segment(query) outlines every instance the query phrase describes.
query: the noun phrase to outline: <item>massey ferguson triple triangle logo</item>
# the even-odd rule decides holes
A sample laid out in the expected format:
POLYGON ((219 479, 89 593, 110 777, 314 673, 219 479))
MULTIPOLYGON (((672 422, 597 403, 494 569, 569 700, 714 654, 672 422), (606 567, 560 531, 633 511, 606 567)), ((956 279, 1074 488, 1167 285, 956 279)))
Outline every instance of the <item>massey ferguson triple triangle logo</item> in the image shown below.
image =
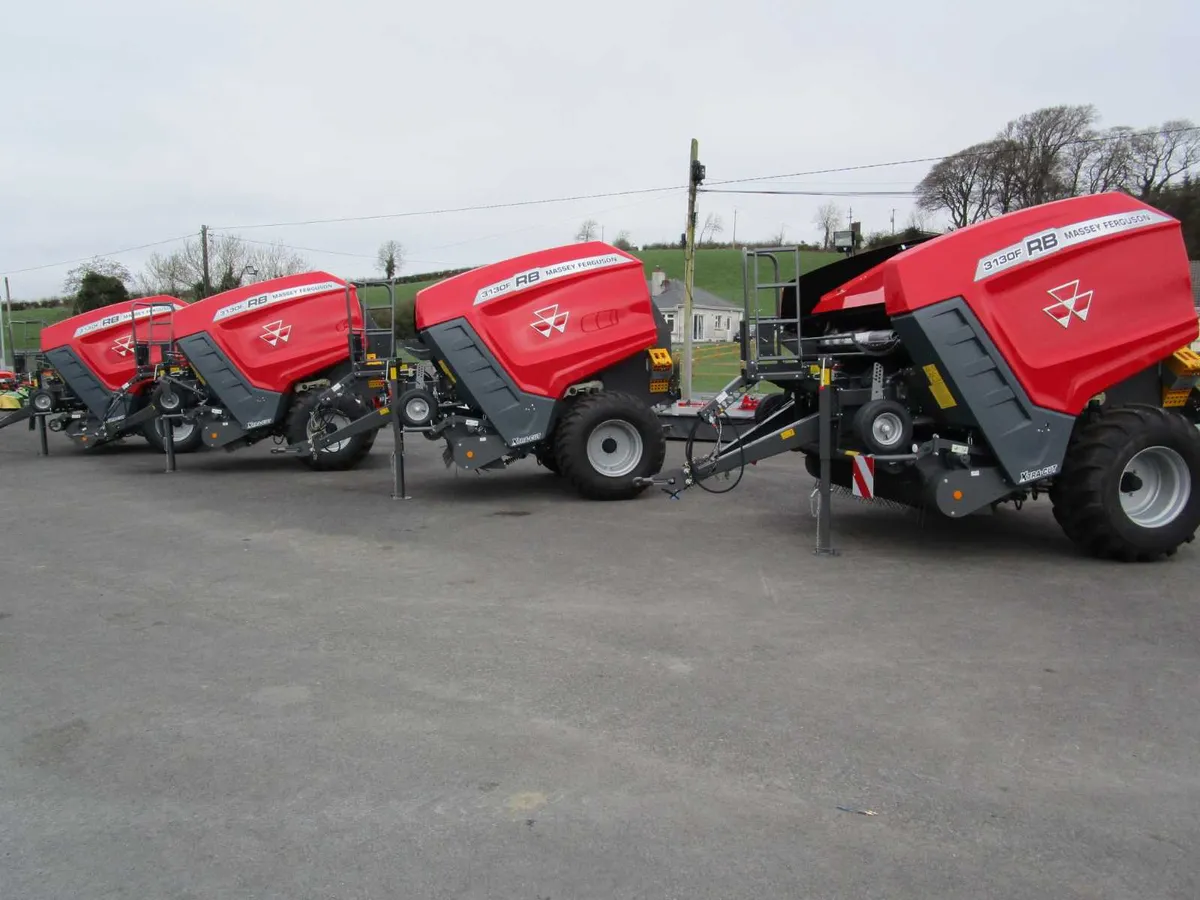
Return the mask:
POLYGON ((115 352, 118 356, 123 357, 127 356, 132 351, 133 341, 132 333, 117 340, 110 349, 115 352))
POLYGON ((269 323, 265 324, 260 338, 273 347, 281 342, 286 343, 289 339, 292 326, 284 324, 282 319, 269 323))
POLYGON ((1072 317, 1076 317, 1081 321, 1086 321, 1093 296, 1093 291, 1080 292, 1079 286, 1080 282, 1075 280, 1051 289, 1047 292, 1058 302, 1044 308, 1044 311, 1064 328, 1069 327, 1072 317))
POLYGON ((553 305, 534 311, 535 319, 530 325, 544 337, 549 338, 554 330, 564 334, 569 316, 569 312, 558 313, 558 304, 553 305))

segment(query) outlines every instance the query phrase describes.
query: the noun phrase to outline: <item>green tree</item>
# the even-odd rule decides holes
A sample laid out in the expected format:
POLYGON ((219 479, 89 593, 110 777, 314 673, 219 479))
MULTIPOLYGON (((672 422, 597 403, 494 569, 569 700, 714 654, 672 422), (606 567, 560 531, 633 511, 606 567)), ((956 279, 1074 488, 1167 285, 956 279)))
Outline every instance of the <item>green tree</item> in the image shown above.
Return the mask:
POLYGON ((88 271, 82 275, 79 289, 73 300, 73 314, 76 315, 112 304, 130 300, 130 295, 125 285, 119 277, 88 271))

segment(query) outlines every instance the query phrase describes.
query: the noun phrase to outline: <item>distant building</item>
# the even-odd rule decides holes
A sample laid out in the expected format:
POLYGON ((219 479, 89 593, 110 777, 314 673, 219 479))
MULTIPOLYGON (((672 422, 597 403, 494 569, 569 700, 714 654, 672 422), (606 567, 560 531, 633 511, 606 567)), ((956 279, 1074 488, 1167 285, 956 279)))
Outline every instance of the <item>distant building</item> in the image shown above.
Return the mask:
MULTIPOLYGON (((732 342, 737 340, 744 311, 742 305, 734 303, 702 289, 693 287, 692 338, 694 343, 732 342)), ((648 282, 652 299, 672 329, 672 344, 681 344, 685 338, 683 328, 685 289, 682 280, 669 279, 661 269, 655 268, 648 282)))

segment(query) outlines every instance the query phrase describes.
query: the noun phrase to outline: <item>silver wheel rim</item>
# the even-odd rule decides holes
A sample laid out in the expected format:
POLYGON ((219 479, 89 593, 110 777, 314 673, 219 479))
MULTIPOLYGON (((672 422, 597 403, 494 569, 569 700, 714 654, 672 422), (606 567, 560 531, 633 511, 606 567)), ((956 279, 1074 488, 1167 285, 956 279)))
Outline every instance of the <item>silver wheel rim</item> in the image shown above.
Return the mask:
POLYGON ((881 446, 889 447, 898 442, 903 433, 903 424, 897 413, 885 412, 876 417, 871 424, 871 431, 873 439, 881 446))
POLYGON ((1122 472, 1120 487, 1120 498, 1123 511, 1134 524, 1146 528, 1159 528, 1169 524, 1179 517, 1190 499, 1191 477, 1187 464, 1177 451, 1162 446, 1153 446, 1140 451, 1131 459, 1122 472))
POLYGON ((409 422, 419 425, 424 423, 428 417, 430 412, 430 406, 427 400, 422 397, 413 397, 405 404, 405 415, 409 422))
MULTIPOLYGON (((175 423, 172 427, 173 439, 173 444, 179 444, 189 439, 193 434, 196 427, 195 422, 185 421, 175 423)), ((156 430, 160 437, 165 437, 161 419, 155 421, 156 430)))
MULTIPOLYGON (((312 414, 308 421, 307 434, 309 441, 320 435, 333 433, 350 424, 349 418, 340 412, 329 411, 325 412, 312 414)), ((351 438, 347 437, 323 448, 321 452, 331 453, 337 452, 346 446, 351 438)))
POLYGON ((179 396, 169 391, 165 391, 160 396, 158 402, 159 408, 170 411, 174 411, 179 407, 180 403, 179 396))
POLYGON ((587 443, 587 454, 589 463, 597 473, 610 477, 622 477, 633 471, 641 461, 643 453, 643 442, 640 434, 632 424, 626 421, 613 419, 601 423, 592 430, 587 443))
POLYGON ((32 402, 35 409, 42 412, 49 411, 53 405, 53 398, 48 394, 37 394, 32 402))

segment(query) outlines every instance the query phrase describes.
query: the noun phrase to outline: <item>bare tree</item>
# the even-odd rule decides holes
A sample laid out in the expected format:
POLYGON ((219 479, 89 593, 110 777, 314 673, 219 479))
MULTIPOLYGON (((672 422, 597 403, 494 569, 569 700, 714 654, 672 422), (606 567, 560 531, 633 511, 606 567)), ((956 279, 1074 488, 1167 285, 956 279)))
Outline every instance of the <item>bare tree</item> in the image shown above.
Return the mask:
POLYGON ((1097 117, 1096 109, 1090 105, 1070 106, 1060 105, 1040 109, 1010 121, 1000 133, 999 138, 1009 144, 1015 154, 1015 167, 1020 176, 1017 186, 1017 198, 1020 207, 1033 206, 1066 196, 1067 188, 1064 177, 1064 152, 1072 145, 1086 139, 1090 128, 1097 117))
POLYGON ((1167 121, 1156 133, 1146 133, 1135 135, 1131 140, 1131 176, 1129 188, 1144 200, 1151 200, 1165 188, 1176 177, 1187 172, 1200 161, 1200 132, 1189 130, 1195 127, 1189 119, 1167 121))
POLYGON ((781 224, 779 230, 774 234, 770 236, 769 241, 772 246, 779 247, 783 247, 786 237, 786 226, 781 224))
MULTIPOLYGON (((257 280, 302 272, 309 268, 307 261, 298 253, 282 244, 262 244, 227 234, 209 236, 209 275, 211 288, 219 291, 228 290, 246 283, 248 275, 257 280)), ((201 287, 203 280, 203 249, 198 237, 188 240, 180 249, 166 256, 156 253, 151 255, 137 279, 139 290, 145 293, 162 293, 178 296, 201 287)))
POLYGON ((819 207, 813 219, 814 223, 823 234, 823 242, 822 246, 826 249, 830 249, 833 242, 833 233, 839 229, 843 221, 841 208, 831 200, 819 207))
POLYGON ((378 250, 377 261, 377 267, 381 269, 387 279, 392 279, 401 266, 403 257, 403 247, 397 240, 388 240, 381 244, 378 250))
POLYGON ((589 218, 582 223, 575 235, 576 242, 585 242, 595 240, 599 225, 595 220, 589 218))
POLYGON ((253 269, 255 274, 248 273, 250 282, 282 277, 303 272, 310 268, 306 259, 293 249, 282 244, 271 244, 258 247, 253 253, 249 264, 253 269))
POLYGON ((106 276, 115 277, 127 286, 132 283, 133 279, 128 269, 120 262, 106 258, 96 257, 68 271, 63 287, 64 293, 70 295, 78 294, 84 276, 90 272, 106 276))
POLYGON ((1130 184, 1132 173, 1132 128, 1117 126, 1102 131, 1090 130, 1081 135, 1079 140, 1064 150, 1063 159, 1064 179, 1069 197, 1123 189, 1130 184))
POLYGON ((946 211, 955 227, 963 227, 988 216, 992 201, 991 186, 994 176, 994 148, 989 143, 975 145, 939 161, 916 187, 917 209, 932 212, 946 211))
POLYGON ((629 230, 620 230, 613 242, 613 246, 623 250, 628 251, 635 249, 631 239, 629 230))
POLYGON ((715 235, 723 232, 723 222, 720 215, 715 213, 708 213, 698 235, 698 243, 702 244, 706 242, 714 239, 715 235))

